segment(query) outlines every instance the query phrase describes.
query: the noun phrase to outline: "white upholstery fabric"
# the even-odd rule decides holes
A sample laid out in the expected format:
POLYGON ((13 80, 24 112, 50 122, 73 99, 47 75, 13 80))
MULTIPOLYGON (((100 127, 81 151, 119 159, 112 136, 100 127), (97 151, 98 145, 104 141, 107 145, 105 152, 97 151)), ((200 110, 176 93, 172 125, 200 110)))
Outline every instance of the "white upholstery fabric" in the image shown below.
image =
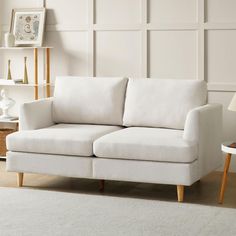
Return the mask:
POLYGON ((31 130, 43 128, 48 127, 54 124, 53 120, 52 119, 52 104, 53 100, 54 99, 50 98, 48 99, 44 99, 25 103, 20 106, 20 113, 19 117, 20 121, 19 123, 20 125, 19 129, 22 130, 31 130))
POLYGON ((123 123, 128 126, 147 126, 145 127, 132 127, 124 129, 120 126, 110 126, 101 124, 112 124, 121 125, 127 80, 120 78, 79 78, 63 77, 56 80, 55 98, 28 103, 21 106, 20 117, 20 132, 12 134, 7 137, 7 148, 11 151, 7 153, 7 171, 39 173, 65 176, 130 181, 169 184, 190 185, 211 171, 220 166, 222 160, 220 147, 222 130, 222 107, 218 105, 204 105, 206 101, 206 84, 201 81, 196 81, 140 79, 130 79, 128 87, 123 123), (85 124, 67 124, 70 123, 94 123, 93 125, 85 124), (54 121, 68 123, 54 125, 54 121), (164 129, 159 127, 167 127, 173 129, 164 129), (92 157, 95 153, 99 157, 92 157))
POLYGON ((53 155, 37 153, 10 152, 7 152, 7 161, 6 170, 13 172, 34 173, 47 174, 52 175, 65 176, 69 177, 90 178, 92 177, 92 158, 84 157, 71 156, 53 155))
POLYGON ((183 136, 184 140, 196 143, 196 141, 198 145, 198 149, 199 173, 201 177, 216 169, 222 165, 222 155, 221 151, 222 133, 222 105, 218 104, 209 104, 204 106, 200 107, 194 109, 189 112, 187 117, 183 136))
POLYGON ((123 113, 127 79, 123 78, 91 78, 69 77, 60 77, 56 78, 53 107, 53 118, 56 123, 82 123, 116 125, 122 125, 123 113))
POLYGON ((145 161, 125 160, 109 159, 97 158, 93 158, 93 178, 102 179, 116 180, 127 181, 153 183, 169 184, 178 185, 190 185, 199 179, 198 164, 197 160, 191 163, 179 163, 157 162, 145 161))
POLYGON ((93 141, 98 138, 108 133, 121 129, 121 127, 115 126, 93 125, 87 125, 65 124, 58 124, 48 128, 40 129, 32 131, 30 130, 17 132, 7 136, 7 149, 11 151, 25 152, 40 153, 57 154, 68 155, 91 156, 93 155, 93 141))
POLYGON ((182 80, 160 79, 129 79, 126 96, 125 109, 123 123, 126 126, 136 126, 157 127, 161 127, 183 129, 184 127, 186 117, 189 110, 206 104, 207 89, 205 81, 191 80, 182 80))
POLYGON ((122 159, 150 160, 152 161, 175 162, 183 162, 188 163, 194 161, 197 157, 197 147, 196 143, 183 140, 183 130, 176 130, 156 128, 131 127, 105 135, 98 139, 94 143, 94 152, 96 156, 100 157, 122 159))

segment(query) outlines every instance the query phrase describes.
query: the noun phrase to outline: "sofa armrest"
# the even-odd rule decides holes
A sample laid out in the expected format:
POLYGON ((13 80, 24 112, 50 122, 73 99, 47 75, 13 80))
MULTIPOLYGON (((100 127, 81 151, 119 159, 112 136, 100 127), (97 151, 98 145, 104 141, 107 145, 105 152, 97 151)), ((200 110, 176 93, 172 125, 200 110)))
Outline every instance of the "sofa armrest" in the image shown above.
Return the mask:
POLYGON ((212 171, 221 166, 222 162, 221 141, 222 143, 222 105, 218 104, 208 104, 203 106, 196 108, 190 111, 187 116, 184 130, 183 139, 190 142, 194 142, 198 145, 198 149, 199 174, 200 178, 212 171))
POLYGON ((29 102, 25 103, 20 106, 19 123, 19 129, 22 130, 31 130, 43 128, 48 127, 54 124, 52 117, 52 107, 53 99, 51 98, 46 98, 48 99, 43 99, 31 102, 29 102))

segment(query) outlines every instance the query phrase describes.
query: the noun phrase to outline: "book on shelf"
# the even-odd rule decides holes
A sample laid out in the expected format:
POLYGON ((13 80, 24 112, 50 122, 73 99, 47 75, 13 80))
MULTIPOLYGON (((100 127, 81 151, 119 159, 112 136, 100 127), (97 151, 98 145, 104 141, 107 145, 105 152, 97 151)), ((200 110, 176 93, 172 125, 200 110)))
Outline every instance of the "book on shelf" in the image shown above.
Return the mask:
POLYGON ((6 79, 0 79, 0 85, 12 85, 19 84, 23 84, 23 80, 21 79, 8 80, 6 79))

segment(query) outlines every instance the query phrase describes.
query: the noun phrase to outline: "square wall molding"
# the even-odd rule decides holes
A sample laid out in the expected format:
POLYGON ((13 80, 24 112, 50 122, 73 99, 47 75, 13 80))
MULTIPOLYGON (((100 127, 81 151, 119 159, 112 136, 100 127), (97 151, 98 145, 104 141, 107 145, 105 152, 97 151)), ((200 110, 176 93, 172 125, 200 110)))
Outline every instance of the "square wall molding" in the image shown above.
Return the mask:
POLYGON ((97 31, 95 39, 96 44, 95 49, 95 58, 96 76, 116 76, 141 77, 141 40, 142 36, 141 32, 137 31, 97 31))
POLYGON ((187 79, 197 79, 197 31, 150 31, 149 36, 149 76, 152 77, 164 78, 187 79))
POLYGON ((206 80, 210 83, 235 83, 236 73, 236 30, 208 30, 205 37, 206 49, 206 64, 207 66, 206 71, 206 80))
POLYGON ((198 19, 198 8, 197 1, 199 0, 148 0, 148 22, 151 23, 157 24, 164 23, 197 23, 198 19))
POLYGON ((236 23, 236 1, 234 0, 205 0, 205 10, 206 22, 215 23, 236 23))
POLYGON ((72 27, 89 24, 88 23, 88 0, 46 0, 47 14, 47 24, 52 25, 62 25, 72 27))
POLYGON ((95 0, 95 23, 98 24, 120 24, 118 25, 125 24, 140 24, 141 22, 141 16, 142 0, 95 0))

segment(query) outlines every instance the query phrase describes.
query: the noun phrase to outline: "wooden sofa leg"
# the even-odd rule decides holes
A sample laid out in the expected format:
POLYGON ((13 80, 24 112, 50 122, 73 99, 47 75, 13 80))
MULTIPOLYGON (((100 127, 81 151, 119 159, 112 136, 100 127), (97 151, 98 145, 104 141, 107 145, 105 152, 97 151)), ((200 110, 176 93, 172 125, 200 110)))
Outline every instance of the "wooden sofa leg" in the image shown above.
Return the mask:
POLYGON ((177 190, 178 202, 183 202, 184 198, 184 186, 182 185, 177 185, 177 190))
POLYGON ((23 180, 24 174, 22 173, 17 173, 17 183, 18 187, 22 187, 23 185, 23 180))
POLYGON ((99 183, 99 191, 102 192, 104 191, 105 180, 100 180, 99 183))

